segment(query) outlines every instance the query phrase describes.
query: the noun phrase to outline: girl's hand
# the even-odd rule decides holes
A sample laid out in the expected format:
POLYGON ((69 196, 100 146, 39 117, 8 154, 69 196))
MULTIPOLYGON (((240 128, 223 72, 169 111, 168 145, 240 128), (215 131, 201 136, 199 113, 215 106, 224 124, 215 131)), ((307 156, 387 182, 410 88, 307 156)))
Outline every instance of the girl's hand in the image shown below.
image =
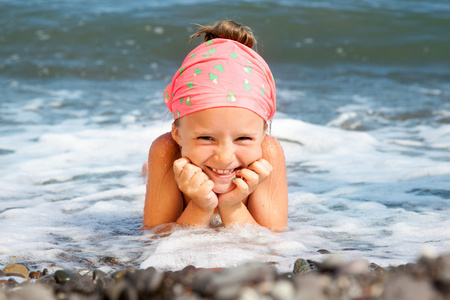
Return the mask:
POLYGON ((273 169, 272 165, 268 161, 264 159, 259 159, 248 166, 248 168, 241 169, 236 175, 240 176, 233 180, 236 186, 236 188, 226 194, 222 194, 218 196, 219 202, 219 209, 231 209, 240 206, 241 202, 245 199, 256 189, 258 185, 266 179, 271 173, 273 169))
POLYGON ((214 210, 218 205, 217 195, 212 191, 214 187, 214 182, 204 173, 202 169, 190 163, 189 159, 184 157, 174 161, 173 168, 176 182, 180 191, 202 210, 209 212, 214 210))

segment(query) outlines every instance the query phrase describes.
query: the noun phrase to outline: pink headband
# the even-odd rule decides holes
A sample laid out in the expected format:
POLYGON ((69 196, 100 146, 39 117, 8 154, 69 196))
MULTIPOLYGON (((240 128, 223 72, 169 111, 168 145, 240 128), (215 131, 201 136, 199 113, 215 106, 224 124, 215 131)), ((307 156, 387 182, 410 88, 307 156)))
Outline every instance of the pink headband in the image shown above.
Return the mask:
POLYGON ((250 48, 238 42, 227 39, 214 39, 203 43, 190 52, 173 78, 172 83, 167 86, 164 92, 165 103, 176 119, 192 113, 210 108, 221 107, 236 107, 249 109, 267 121, 273 117, 276 108, 275 83, 271 71, 263 58, 250 48))

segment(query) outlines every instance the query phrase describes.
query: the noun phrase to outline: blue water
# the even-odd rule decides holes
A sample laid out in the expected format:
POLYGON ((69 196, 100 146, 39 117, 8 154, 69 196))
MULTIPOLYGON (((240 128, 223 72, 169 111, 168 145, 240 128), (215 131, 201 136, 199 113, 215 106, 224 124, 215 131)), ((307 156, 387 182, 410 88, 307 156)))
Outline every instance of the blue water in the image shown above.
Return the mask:
POLYGON ((191 264, 202 266, 228 266, 252 259, 277 262, 280 270, 289 270, 297 257, 323 259, 317 250, 324 248, 349 258, 362 257, 381 265, 405 263, 416 259, 424 249, 438 253, 450 251, 450 41, 445 33, 450 32, 450 3, 446 1, 265 1, 140 1, 16 1, 2 0, 0 8, 0 265, 21 261, 35 268, 56 267, 113 269, 153 265, 160 268, 175 269, 191 264), (188 42, 188 36, 195 31, 195 23, 205 24, 230 17, 253 28, 258 41, 258 50, 270 65, 276 79, 278 108, 271 133, 281 141, 287 158, 289 193, 289 231, 277 235, 260 228, 178 229, 166 236, 140 230, 145 189, 140 169, 153 139, 170 128, 171 119, 162 100, 162 92, 184 57, 199 41, 188 42), (100 260, 107 255, 118 257, 119 265, 110 266, 100 260))

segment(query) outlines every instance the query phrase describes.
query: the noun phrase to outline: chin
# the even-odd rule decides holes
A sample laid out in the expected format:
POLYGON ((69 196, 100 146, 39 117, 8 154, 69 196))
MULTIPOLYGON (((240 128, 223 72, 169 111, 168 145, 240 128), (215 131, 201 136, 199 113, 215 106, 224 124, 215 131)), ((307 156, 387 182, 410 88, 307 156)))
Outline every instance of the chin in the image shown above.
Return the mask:
POLYGON ((216 187, 213 188, 213 192, 217 194, 223 194, 227 193, 231 191, 235 188, 235 186, 234 184, 231 184, 227 185, 220 185, 216 187))

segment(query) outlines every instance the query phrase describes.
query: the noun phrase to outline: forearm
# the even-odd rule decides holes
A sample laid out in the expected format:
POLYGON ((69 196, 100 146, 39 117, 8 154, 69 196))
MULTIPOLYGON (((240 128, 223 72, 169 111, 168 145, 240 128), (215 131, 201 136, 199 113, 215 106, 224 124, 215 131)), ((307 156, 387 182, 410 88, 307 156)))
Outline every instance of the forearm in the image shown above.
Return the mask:
POLYGON ((228 207, 221 207, 219 204, 219 213, 221 217, 223 225, 225 226, 233 224, 258 224, 250 213, 246 206, 245 206, 243 202, 240 202, 235 205, 228 207))
POLYGON ((178 225, 179 224, 197 226, 209 226, 214 210, 205 210, 196 205, 193 201, 190 201, 180 216, 177 220, 178 225))

